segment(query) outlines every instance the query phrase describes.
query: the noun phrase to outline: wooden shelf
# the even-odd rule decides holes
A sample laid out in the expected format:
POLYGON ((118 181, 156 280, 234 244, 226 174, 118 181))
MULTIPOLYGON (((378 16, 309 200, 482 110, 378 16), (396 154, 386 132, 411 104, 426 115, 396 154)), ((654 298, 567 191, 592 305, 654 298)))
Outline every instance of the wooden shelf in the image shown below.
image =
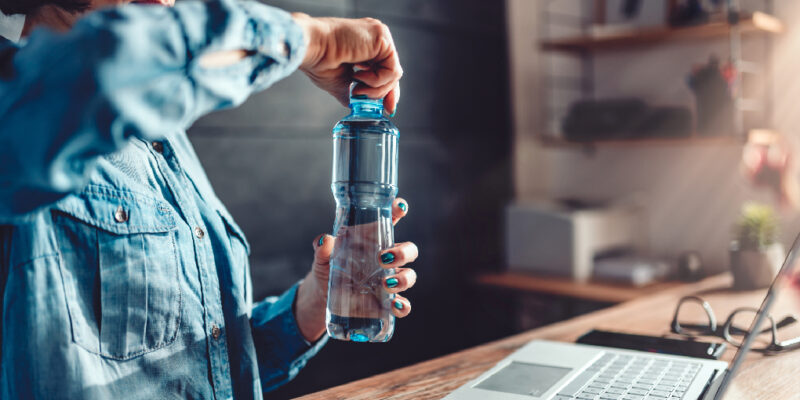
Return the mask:
MULTIPOLYGON (((550 40, 541 42, 542 49, 557 51, 578 51, 608 49, 613 49, 671 41, 702 39, 724 37, 730 35, 730 26, 727 22, 721 21, 694 26, 684 27, 662 27, 632 30, 623 32, 616 32, 603 35, 574 37, 550 40)), ((783 25, 780 20, 768 14, 760 12, 756 12, 751 15, 741 19, 739 25, 743 34, 752 33, 779 33, 783 31, 783 25)))
POLYGON ((474 280, 478 285, 506 289, 510 289, 530 293, 545 294, 608 303, 620 303, 653 294, 660 291, 673 288, 685 284, 681 282, 660 282, 638 287, 629 285, 599 282, 577 282, 565 277, 541 276, 516 272, 504 272, 500 273, 480 275, 474 280))
POLYGON ((583 148, 606 147, 633 147, 656 146, 693 146, 697 145, 708 146, 740 146, 744 144, 744 140, 731 136, 711 136, 707 137, 699 136, 695 136, 683 138, 664 138, 617 140, 579 141, 571 141, 555 137, 542 135, 539 142, 545 147, 560 148, 583 148))

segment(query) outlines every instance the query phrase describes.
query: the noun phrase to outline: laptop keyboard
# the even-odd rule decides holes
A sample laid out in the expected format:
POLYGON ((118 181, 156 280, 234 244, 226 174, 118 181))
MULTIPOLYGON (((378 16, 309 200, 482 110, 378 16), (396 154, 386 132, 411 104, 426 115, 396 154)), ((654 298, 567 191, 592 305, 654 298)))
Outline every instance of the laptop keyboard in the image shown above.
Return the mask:
POLYGON ((647 400, 683 399, 685 392, 700 369, 701 364, 689 361, 678 360, 678 361, 626 354, 605 353, 601 358, 597 360, 559 392, 553 400, 593 399, 612 400, 647 400))

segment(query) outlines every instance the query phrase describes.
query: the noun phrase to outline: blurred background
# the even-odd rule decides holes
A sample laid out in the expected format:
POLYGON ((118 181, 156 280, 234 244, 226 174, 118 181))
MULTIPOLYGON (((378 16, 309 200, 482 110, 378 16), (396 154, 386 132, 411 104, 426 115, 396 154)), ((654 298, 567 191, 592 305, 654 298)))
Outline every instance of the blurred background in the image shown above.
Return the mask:
MULTIPOLYGON (((410 205, 409 215, 396 228, 397 241, 414 241, 420 249, 417 286, 408 292, 415 311, 397 324, 395 337, 386 345, 331 341, 294 381, 266 397, 277 399, 298 396, 390 370, 617 303, 689 280, 738 269, 771 269, 796 233, 797 175, 793 152, 800 114, 794 110, 800 99, 800 27, 800 4, 792 0, 725 1, 721 0, 491 0, 268 0, 267 4, 316 16, 375 17, 390 27, 403 63, 402 95, 394 121, 400 130, 399 188, 410 205), (743 251, 762 256, 757 267, 741 267, 743 251)), ((252 247, 251 261, 255 298, 279 294, 307 273, 311 265, 313 237, 332 230, 334 203, 330 190, 331 128, 348 111, 298 72, 236 109, 207 116, 190 129, 190 137, 216 190, 247 235, 252 247)))

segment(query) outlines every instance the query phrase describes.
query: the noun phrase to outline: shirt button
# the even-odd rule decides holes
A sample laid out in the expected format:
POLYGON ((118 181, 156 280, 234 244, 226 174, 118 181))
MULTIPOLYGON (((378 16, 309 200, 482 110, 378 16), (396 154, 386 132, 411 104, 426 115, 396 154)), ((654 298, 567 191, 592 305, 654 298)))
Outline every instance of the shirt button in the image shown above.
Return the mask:
POLYGON ((221 331, 219 327, 215 324, 212 327, 212 337, 215 339, 219 339, 219 338, 221 335, 221 331))
POLYGON ((152 141, 152 147, 155 151, 159 153, 163 153, 163 145, 162 143, 158 141, 154 141, 153 143, 152 141))
POLYGON ((200 239, 201 239, 204 237, 205 233, 203 229, 199 227, 195 227, 194 232, 196 237, 200 239))
POLYGON ((122 223, 127 221, 128 219, 128 215, 122 207, 123 206, 119 206, 115 212, 114 217, 117 222, 122 223))

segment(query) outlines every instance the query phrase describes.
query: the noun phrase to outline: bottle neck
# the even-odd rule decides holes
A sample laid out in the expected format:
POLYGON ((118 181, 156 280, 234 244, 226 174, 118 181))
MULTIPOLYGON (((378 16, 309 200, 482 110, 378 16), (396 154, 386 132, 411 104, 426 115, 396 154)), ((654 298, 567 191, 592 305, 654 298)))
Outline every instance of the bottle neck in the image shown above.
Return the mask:
POLYGON ((383 112, 383 99, 364 99, 351 97, 349 106, 352 111, 352 115, 377 118, 381 117, 383 112))

